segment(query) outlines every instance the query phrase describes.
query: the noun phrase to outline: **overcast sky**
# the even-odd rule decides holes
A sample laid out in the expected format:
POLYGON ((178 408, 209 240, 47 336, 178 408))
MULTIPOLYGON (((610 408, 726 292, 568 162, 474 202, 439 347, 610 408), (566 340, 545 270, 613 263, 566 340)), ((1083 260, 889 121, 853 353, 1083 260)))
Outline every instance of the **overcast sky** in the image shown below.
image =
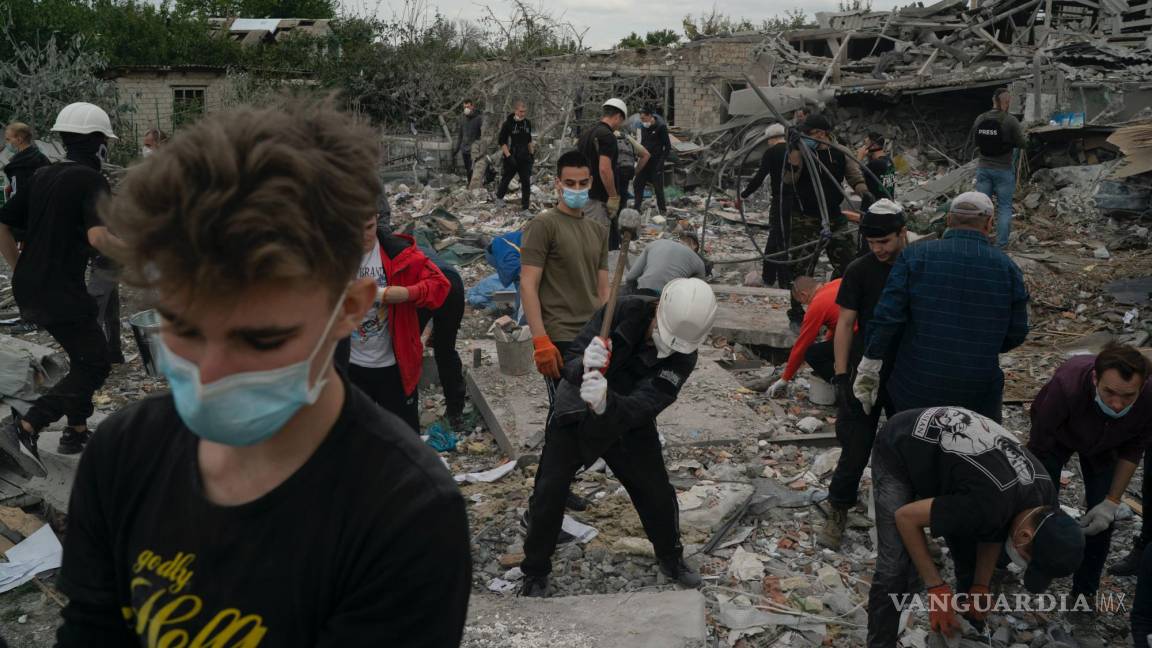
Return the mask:
MULTIPOLYGON (((714 3, 704 0, 551 0, 546 3, 549 12, 581 29, 588 28, 584 43, 594 49, 608 49, 633 30, 642 36, 647 32, 662 29, 671 29, 682 35, 682 18, 687 14, 698 15, 711 12, 714 3)), ((817 11, 837 11, 839 6, 838 0, 727 0, 715 4, 724 15, 745 17, 757 22, 801 6, 810 17, 817 11)), ((438 7, 441 13, 452 19, 475 20, 487 14, 483 6, 488 3, 502 18, 511 14, 511 5, 504 0, 425 0, 430 7, 438 7)), ((356 14, 375 14, 385 17, 404 10, 404 0, 341 0, 344 11, 356 14)), ((910 2, 897 3, 893 0, 872 0, 873 10, 887 10, 899 4, 904 5, 910 2)), ((536 6, 539 0, 528 0, 536 6)))

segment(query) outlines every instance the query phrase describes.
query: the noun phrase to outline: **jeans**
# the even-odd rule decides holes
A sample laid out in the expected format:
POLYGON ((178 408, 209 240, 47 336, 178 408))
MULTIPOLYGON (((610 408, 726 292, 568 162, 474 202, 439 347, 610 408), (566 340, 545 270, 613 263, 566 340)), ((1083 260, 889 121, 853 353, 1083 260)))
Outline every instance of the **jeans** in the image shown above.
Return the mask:
MULTIPOLYGON (((638 513, 646 534, 654 546, 656 557, 663 562, 677 560, 682 557, 683 550, 680 540, 676 493, 669 481, 655 424, 651 424, 647 428, 627 430, 603 454, 603 458, 628 493, 638 513)), ((562 524, 566 502, 573 479, 584 463, 579 446, 580 427, 584 424, 595 425, 594 417, 588 416, 582 423, 548 427, 528 511, 528 532, 524 543, 525 557, 520 566, 525 575, 542 576, 551 573, 551 560, 562 524)))
POLYGON ((531 191, 531 181, 533 166, 533 158, 518 158, 514 156, 503 157, 503 173, 496 194, 496 198, 503 199, 507 192, 513 175, 519 177, 521 191, 521 205, 524 210, 529 210, 531 191))
POLYGON ((1005 169, 977 168, 976 177, 976 191, 983 193, 993 199, 996 203, 997 246, 1002 247, 1007 245, 1010 235, 1013 216, 1012 209, 1016 183, 1014 170, 1005 169))
POLYGON ((419 388, 414 388, 411 394, 405 394, 398 364, 380 368, 369 368, 351 364, 347 367, 349 381, 362 391, 381 407, 402 419, 415 433, 420 434, 419 409, 419 388))
POLYGON ((104 383, 111 370, 107 339, 95 319, 47 325, 42 326, 63 348, 69 359, 69 373, 31 405, 24 417, 34 429, 40 430, 65 415, 68 426, 80 426, 85 424, 94 411, 92 396, 104 383))
POLYGON ((463 412, 466 396, 466 390, 462 362, 456 347, 457 338, 465 309, 465 292, 461 276, 454 272, 444 272, 450 283, 450 291, 442 306, 434 311, 420 310, 419 315, 421 331, 430 318, 433 324, 433 330, 430 343, 434 356, 441 385, 445 398, 446 416, 450 418, 459 416, 463 412))
MULTIPOLYGON (((1083 561, 1073 576, 1072 589, 1073 594, 1094 595, 1097 591, 1109 550, 1113 528, 1111 524, 1106 530, 1098 534, 1085 537, 1085 547, 1083 561)), ((1092 472, 1086 462, 1082 458, 1080 463, 1085 489, 1085 505, 1087 511, 1105 499, 1111 486, 1116 463, 1103 470, 1092 472)), ((1071 457, 1071 453, 1062 455, 1037 453, 1037 457, 1050 475, 1055 486, 1059 491, 1061 471, 1071 457)))
MULTIPOLYGON (((860 480, 872 454, 881 412, 886 410, 890 417, 893 413, 887 400, 885 388, 887 373, 882 370, 878 400, 869 413, 865 413, 862 406, 852 393, 837 394, 836 436, 842 450, 829 486, 829 503, 836 508, 846 509, 855 505, 859 497, 860 480)), ((849 376, 854 379, 854 374, 850 371, 849 376)))
POLYGON ((102 328, 107 340, 108 356, 111 362, 123 362, 123 357, 120 332, 121 332, 119 287, 119 269, 101 267, 93 264, 87 285, 88 293, 96 300, 98 307, 98 323, 102 328))
POLYGON ((901 507, 915 500, 911 485, 899 472, 894 458, 890 456, 891 451, 879 445, 873 453, 872 463, 877 541, 877 561, 868 597, 867 648, 895 648, 897 639, 900 614, 889 594, 909 594, 921 590, 920 579, 906 550, 895 521, 895 512, 901 507))
POLYGON ((635 194, 634 201, 634 209, 640 210, 643 202, 645 186, 652 183, 659 213, 666 213, 667 209, 664 187, 664 160, 659 158, 652 158, 636 176, 633 190, 635 194))
POLYGON ((1131 630, 1135 648, 1143 648, 1149 645, 1147 637, 1152 634, 1152 552, 1145 552, 1142 557, 1137 576, 1135 596, 1132 604, 1130 618, 1131 630))

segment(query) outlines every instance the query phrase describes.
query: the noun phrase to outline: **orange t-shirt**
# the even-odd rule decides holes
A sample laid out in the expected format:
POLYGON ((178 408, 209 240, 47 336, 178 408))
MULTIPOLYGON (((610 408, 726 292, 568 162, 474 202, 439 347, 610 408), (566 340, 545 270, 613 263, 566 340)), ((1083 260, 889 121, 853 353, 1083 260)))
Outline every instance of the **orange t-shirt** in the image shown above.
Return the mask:
POLYGON ((839 307, 836 300, 842 279, 836 279, 825 284, 818 289, 807 309, 797 338, 792 348, 787 365, 781 378, 790 382, 802 364, 807 350, 816 339, 822 326, 828 329, 825 340, 832 340, 839 315, 839 307))

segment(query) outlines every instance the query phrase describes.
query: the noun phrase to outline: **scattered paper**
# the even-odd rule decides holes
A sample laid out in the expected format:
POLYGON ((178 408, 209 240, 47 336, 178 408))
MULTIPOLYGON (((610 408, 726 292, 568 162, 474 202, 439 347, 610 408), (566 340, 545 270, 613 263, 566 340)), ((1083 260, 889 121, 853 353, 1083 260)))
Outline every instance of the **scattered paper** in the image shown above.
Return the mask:
POLYGON ((478 483, 482 482, 486 483, 495 482, 511 472, 516 467, 517 463, 514 459, 487 471, 455 475, 454 478, 457 483, 478 483))
POLYGON ((30 536, 6 552, 9 562, 0 564, 0 593, 9 591, 32 580, 39 573, 61 567, 62 547, 57 537, 48 525, 44 525, 30 536))
POLYGON ((599 532, 593 527, 584 524, 565 514, 563 521, 562 530, 575 537, 579 543, 586 543, 595 538, 599 532))
POLYGON ((516 583, 499 578, 493 578, 488 584, 488 589, 493 592, 504 594, 514 592, 517 588, 516 583))

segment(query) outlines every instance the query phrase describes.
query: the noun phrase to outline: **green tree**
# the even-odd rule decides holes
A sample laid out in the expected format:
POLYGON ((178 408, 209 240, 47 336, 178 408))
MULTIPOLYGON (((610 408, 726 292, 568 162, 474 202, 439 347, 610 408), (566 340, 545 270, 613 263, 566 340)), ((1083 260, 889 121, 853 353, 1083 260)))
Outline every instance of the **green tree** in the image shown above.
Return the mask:
POLYGON ((667 46, 679 43, 680 37, 675 31, 668 29, 661 29, 663 30, 649 31, 645 37, 645 43, 650 46, 667 46))
POLYGON ((617 47, 620 48, 637 48, 645 46, 645 39, 640 36, 637 33, 633 32, 620 41, 617 47))

